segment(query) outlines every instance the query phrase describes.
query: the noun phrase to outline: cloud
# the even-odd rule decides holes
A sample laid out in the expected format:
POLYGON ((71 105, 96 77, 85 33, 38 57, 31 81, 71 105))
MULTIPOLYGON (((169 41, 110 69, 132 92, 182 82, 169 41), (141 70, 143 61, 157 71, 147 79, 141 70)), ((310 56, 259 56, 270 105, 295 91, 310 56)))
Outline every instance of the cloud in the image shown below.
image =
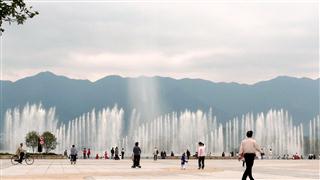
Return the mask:
POLYGON ((40 15, 30 20, 23 26, 6 26, 6 31, 3 37, 3 78, 13 80, 42 71, 47 70, 77 78, 96 80, 106 75, 117 74, 125 76, 156 75, 180 78, 188 77, 193 78, 202 78, 217 81, 231 81, 251 83, 281 75, 304 76, 314 78, 318 77, 318 41, 319 37, 318 28, 318 7, 311 3, 163 3, 40 3, 32 2, 33 7, 40 11, 40 15))

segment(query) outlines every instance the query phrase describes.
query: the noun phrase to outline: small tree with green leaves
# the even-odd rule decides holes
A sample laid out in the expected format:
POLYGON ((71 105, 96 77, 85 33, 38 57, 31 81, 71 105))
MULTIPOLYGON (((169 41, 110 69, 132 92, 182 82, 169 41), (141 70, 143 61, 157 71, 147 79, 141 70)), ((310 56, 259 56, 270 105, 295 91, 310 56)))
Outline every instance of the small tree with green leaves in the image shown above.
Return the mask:
POLYGON ((26 146, 28 147, 32 147, 33 153, 34 151, 34 150, 38 145, 39 138, 39 134, 35 131, 30 131, 32 132, 27 133, 25 140, 26 142, 26 146))
POLYGON ((24 0, 0 0, 0 33, 3 32, 4 32, 3 26, 3 22, 8 22, 9 24, 13 23, 22 24, 28 19, 26 18, 33 18, 34 16, 40 14, 36 11, 32 11, 32 6, 28 7, 25 3, 24 0))
POLYGON ((50 151, 55 149, 57 145, 57 140, 55 136, 55 135, 48 131, 47 131, 43 133, 42 136, 44 138, 44 142, 43 146, 46 152, 46 153, 50 152, 50 151))

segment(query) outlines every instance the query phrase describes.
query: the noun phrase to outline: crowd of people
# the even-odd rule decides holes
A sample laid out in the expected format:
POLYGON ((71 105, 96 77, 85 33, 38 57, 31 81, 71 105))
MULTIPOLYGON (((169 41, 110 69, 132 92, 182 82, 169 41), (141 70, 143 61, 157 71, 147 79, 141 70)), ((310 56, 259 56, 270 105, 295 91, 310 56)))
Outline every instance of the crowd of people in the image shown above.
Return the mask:
MULTIPOLYGON (((265 155, 264 149, 259 146, 253 138, 253 131, 248 131, 246 134, 247 138, 246 138, 240 143, 239 153, 230 152, 229 155, 231 157, 237 156, 239 160, 243 160, 243 166, 247 165, 243 174, 242 179, 246 179, 248 177, 253 180, 252 171, 254 161, 257 157, 256 154, 260 153, 262 160, 265 155)), ((111 147, 110 154, 110 158, 108 155, 108 151, 104 151, 104 155, 100 156, 97 153, 95 159, 102 159, 100 158, 108 159, 112 159, 117 160, 124 159, 125 151, 123 147, 120 152, 118 147, 111 147)), ((209 154, 206 154, 206 148, 204 142, 199 142, 197 150, 195 153, 194 157, 198 159, 198 169, 205 169, 205 158, 209 154)), ((132 152, 132 159, 133 163, 131 167, 134 168, 141 168, 140 162, 141 156, 141 150, 139 146, 139 142, 135 142, 132 152)), ((69 157, 66 149, 63 155, 69 158, 72 164, 76 164, 76 160, 78 159, 78 152, 76 147, 72 144, 69 157)), ((186 151, 182 153, 180 158, 181 164, 181 169, 184 170, 186 169, 188 162, 191 156, 191 153, 187 148, 186 151)), ((16 160, 21 163, 25 152, 23 148, 23 144, 21 143, 16 153, 20 158, 16 160)), ((83 148, 82 153, 82 159, 91 159, 91 148, 83 148)), ((153 160, 156 161, 158 160, 159 152, 158 148, 155 146, 153 153, 153 160)), ((161 159, 166 159, 167 155, 166 150, 161 150, 160 155, 161 159)), ((304 158, 296 153, 292 158, 295 159, 300 159, 304 158)), ((270 147, 269 151, 268 158, 273 158, 272 150, 270 147)), ((316 159, 316 156, 314 154, 310 154, 307 159, 316 159)), ((281 159, 289 159, 289 155, 285 154, 281 159)), ((227 155, 223 151, 221 155, 223 158, 227 155)), ((175 157, 174 153, 175 152, 171 151, 170 156, 175 157)), ((212 156, 210 151, 209 156, 212 156)), ((320 160, 320 154, 319 157, 320 160)))
MULTIPOLYGON (((124 159, 125 151, 123 147, 121 150, 121 152, 119 152, 119 148, 117 147, 112 147, 110 151, 111 156, 108 155, 108 151, 105 151, 104 154, 99 156, 99 153, 96 154, 95 159, 103 159, 101 158, 108 159, 112 159, 117 160, 124 159)), ((92 158, 91 155, 91 149, 89 148, 83 148, 82 151, 82 159, 88 159, 92 158)), ((72 154, 72 148, 76 145, 72 145, 71 150, 70 148, 70 153, 68 156, 68 150, 65 150, 64 152, 64 156, 70 159, 72 154)), ((77 159, 79 158, 77 154, 77 159)), ((78 155, 78 150, 77 153, 78 155)))

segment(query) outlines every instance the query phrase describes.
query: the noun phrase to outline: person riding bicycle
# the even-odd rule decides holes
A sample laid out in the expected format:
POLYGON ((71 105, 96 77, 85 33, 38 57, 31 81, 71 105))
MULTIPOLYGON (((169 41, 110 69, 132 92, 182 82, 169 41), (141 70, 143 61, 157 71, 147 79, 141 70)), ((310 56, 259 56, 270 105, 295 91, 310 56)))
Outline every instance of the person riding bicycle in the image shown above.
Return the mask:
POLYGON ((20 163, 22 163, 23 158, 25 154, 26 150, 23 149, 23 143, 20 143, 20 145, 17 150, 16 153, 17 156, 19 156, 19 159, 15 160, 16 161, 20 163))

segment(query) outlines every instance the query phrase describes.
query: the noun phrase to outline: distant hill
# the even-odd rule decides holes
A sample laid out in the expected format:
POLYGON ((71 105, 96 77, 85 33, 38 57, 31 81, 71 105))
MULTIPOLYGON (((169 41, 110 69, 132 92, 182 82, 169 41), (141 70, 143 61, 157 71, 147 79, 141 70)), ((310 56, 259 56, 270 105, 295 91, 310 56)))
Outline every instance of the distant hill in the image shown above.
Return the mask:
MULTIPOLYGON (((174 111, 181 111, 187 109, 193 110, 200 109, 207 111, 212 107, 214 115, 222 122, 234 117, 250 112, 256 113, 261 112, 265 112, 272 108, 277 109, 282 108, 289 111, 293 118, 295 123, 300 122, 306 122, 319 114, 319 79, 315 80, 306 78, 298 78, 283 76, 251 85, 234 83, 217 83, 205 80, 197 79, 176 79, 165 77, 149 77, 125 78, 118 76, 107 76, 95 82, 84 80, 76 80, 63 76, 59 76, 49 72, 41 72, 39 74, 21 79, 15 82, 5 81, 1 81, 3 91, 2 106, 0 110, 4 112, 9 108, 19 106, 23 106, 27 103, 42 103, 44 107, 56 107, 56 112, 60 120, 67 121, 79 116, 83 113, 91 111, 94 108, 98 110, 107 106, 111 107, 115 104, 125 109, 127 119, 134 107, 141 112, 143 117, 147 119, 162 114, 174 111)), ((3 120, 2 116, 0 124, 3 120)))

